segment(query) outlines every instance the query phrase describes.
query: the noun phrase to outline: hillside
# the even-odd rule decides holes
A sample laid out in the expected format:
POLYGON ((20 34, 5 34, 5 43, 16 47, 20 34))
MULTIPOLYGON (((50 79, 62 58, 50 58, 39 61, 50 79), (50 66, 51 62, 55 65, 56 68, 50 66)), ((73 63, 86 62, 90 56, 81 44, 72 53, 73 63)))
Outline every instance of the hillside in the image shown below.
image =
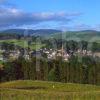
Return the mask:
MULTIPOLYGON (((5 40, 0 40, 0 45, 3 43, 13 44, 19 46, 23 48, 27 48, 28 46, 27 41, 23 39, 20 40, 16 39, 7 39, 5 40)), ((30 49, 34 50, 39 49, 44 46, 45 46, 45 44, 41 44, 33 42, 32 42, 29 47, 30 47, 30 49)))
POLYGON ((25 30, 27 29, 10 29, 6 30, 0 32, 2 33, 10 33, 23 34, 33 35, 37 35, 41 36, 44 35, 48 35, 61 32, 60 30, 48 29, 39 29, 35 30, 29 29, 25 30))
POLYGON ((99 100, 100 98, 100 86, 90 85, 77 84, 67 83, 52 82, 42 81, 23 80, 25 81, 18 80, 20 81, 14 81, 5 83, 1 83, 0 86, 0 92, 1 100, 99 100))
POLYGON ((72 40, 74 40, 78 41, 83 40, 91 42, 93 41, 100 42, 100 32, 99 31, 89 30, 85 30, 83 31, 70 31, 56 34, 51 35, 51 37, 53 37, 59 39, 72 40))
POLYGON ((10 29, 6 30, 0 32, 0 37, 1 39, 1 35, 4 39, 14 37, 15 38, 20 37, 17 35, 23 35, 36 36, 40 36, 48 38, 52 38, 51 37, 58 39, 73 40, 80 41, 81 40, 85 40, 90 42, 93 41, 100 42, 100 32, 99 31, 91 30, 76 31, 72 31, 62 32, 61 30, 47 29, 40 29, 36 30, 28 29, 29 30, 21 29, 10 29))
POLYGON ((9 39, 19 39, 20 37, 24 37, 24 35, 27 36, 27 35, 30 36, 40 36, 45 39, 54 38, 59 39, 72 40, 79 41, 84 40, 90 42, 99 42, 100 44, 100 33, 99 31, 91 30, 76 31, 71 31, 63 32, 59 30, 49 29, 40 29, 36 30, 28 29, 29 30, 21 29, 8 29, 10 30, 5 30, 0 32, 0 39, 4 40, 9 39))

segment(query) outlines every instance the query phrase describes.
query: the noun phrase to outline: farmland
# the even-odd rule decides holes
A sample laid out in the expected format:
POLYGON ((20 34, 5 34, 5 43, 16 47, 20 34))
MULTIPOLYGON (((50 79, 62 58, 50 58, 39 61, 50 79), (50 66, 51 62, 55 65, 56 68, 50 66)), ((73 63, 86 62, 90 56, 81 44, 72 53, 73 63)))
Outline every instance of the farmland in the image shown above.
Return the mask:
MULTIPOLYGON (((4 43, 3 42, 16 45, 22 47, 23 48, 27 48, 28 46, 27 41, 24 39, 19 40, 17 39, 10 39, 6 40, 0 40, 0 43, 4 43)), ((44 44, 43 44, 32 42, 30 46, 29 47, 34 50, 35 49, 39 49, 44 46, 46 45, 44 44)))
POLYGON ((56 82, 40 81, 24 80, 20 80, 18 81, 14 81, 3 83, 0 84, 0 92, 1 100, 99 100, 100 98, 100 86, 91 85, 83 84, 64 83, 56 82))

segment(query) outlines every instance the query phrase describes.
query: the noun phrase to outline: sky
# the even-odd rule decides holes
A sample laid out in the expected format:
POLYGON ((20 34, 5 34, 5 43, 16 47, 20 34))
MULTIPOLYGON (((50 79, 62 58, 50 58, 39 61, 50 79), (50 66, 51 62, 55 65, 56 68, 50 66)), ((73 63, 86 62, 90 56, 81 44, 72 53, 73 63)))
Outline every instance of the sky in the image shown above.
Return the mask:
POLYGON ((100 30, 100 0, 0 0, 0 30, 7 29, 17 28, 32 29, 57 29, 65 31, 74 30, 100 30))

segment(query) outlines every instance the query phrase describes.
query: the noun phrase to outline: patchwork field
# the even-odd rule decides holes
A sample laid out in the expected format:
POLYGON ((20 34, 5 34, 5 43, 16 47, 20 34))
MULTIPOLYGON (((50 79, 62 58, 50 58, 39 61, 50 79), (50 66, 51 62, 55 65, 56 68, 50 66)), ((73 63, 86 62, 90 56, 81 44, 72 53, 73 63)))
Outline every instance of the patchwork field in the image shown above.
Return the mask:
POLYGON ((79 84, 65 83, 54 82, 42 81, 36 81, 26 80, 22 81, 24 80, 18 80, 20 81, 15 81, 3 83, 0 84, 0 98, 1 96, 0 100, 100 100, 100 86, 90 85, 79 84))
MULTIPOLYGON (((23 48, 27 48, 28 46, 27 41, 23 39, 19 40, 15 39, 11 39, 7 40, 0 40, 0 43, 4 43, 2 42, 13 44, 19 46, 23 48)), ((36 49, 40 49, 42 47, 46 45, 44 44, 43 44, 32 42, 29 47, 34 50, 36 49)))

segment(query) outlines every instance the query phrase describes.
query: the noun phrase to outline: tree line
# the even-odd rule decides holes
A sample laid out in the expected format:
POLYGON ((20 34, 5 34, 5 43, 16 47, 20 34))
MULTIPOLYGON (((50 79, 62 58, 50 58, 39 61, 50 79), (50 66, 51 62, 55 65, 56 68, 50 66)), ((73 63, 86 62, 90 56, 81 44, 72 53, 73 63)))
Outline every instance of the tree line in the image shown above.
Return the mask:
POLYGON ((25 59, 21 57, 18 59, 14 61, 10 62, 4 62, 2 70, 0 67, 0 78, 1 82, 7 81, 18 80, 36 80, 51 81, 62 82, 67 83, 65 82, 74 83, 92 84, 100 85, 100 63, 98 57, 95 61, 95 58, 88 56, 83 56, 81 59, 81 61, 79 60, 80 58, 77 56, 72 56, 69 60, 68 62, 62 61, 62 59, 60 58, 56 60, 47 60, 33 57, 31 60, 25 60, 25 59))

